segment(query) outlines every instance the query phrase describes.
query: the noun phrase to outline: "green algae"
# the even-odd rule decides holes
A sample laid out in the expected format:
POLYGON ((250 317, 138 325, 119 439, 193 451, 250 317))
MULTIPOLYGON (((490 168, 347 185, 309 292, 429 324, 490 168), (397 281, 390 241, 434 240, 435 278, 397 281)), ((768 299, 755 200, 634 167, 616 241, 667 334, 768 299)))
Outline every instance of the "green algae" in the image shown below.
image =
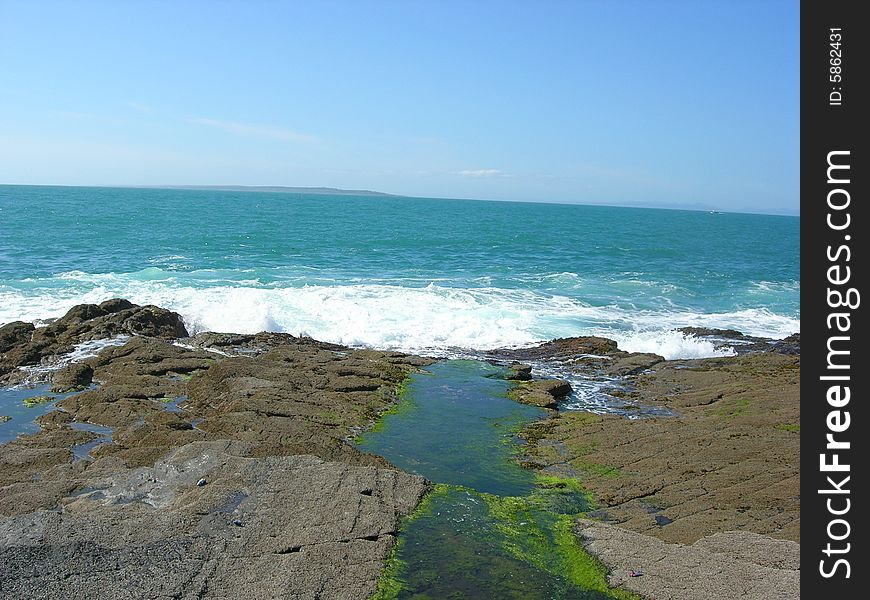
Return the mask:
POLYGON ((606 568, 583 548, 573 529, 579 517, 596 508, 591 496, 576 479, 541 475, 536 475, 536 490, 528 496, 507 498, 489 495, 484 497, 496 522, 495 526, 505 539, 504 546, 512 555, 552 575, 565 578, 572 584, 582 589, 603 592, 614 598, 631 598, 631 595, 620 595, 608 585, 606 568))
MULTIPOLYGON (((578 518, 597 508, 591 496, 577 479, 532 473, 517 464, 517 434, 546 412, 535 407, 517 404, 506 398, 510 383, 492 375, 494 367, 473 361, 446 361, 429 367, 430 376, 414 375, 407 381, 396 405, 384 414, 377 427, 361 436, 361 449, 384 456, 399 467, 438 482, 413 513, 404 520, 373 597, 378 600, 442 598, 588 599, 633 599, 637 596, 608 586, 606 568, 585 550, 573 530, 578 518)), ((600 464, 597 470, 607 474, 616 471, 600 464)), ((594 422, 598 416, 590 415, 579 422, 594 422)))
POLYGON ((411 383, 411 375, 406 376, 394 386, 394 393, 397 398, 402 398, 407 391, 411 383))
POLYGON ((371 596, 371 600, 393 600, 397 598, 402 590, 404 581, 400 578, 401 572, 406 568, 406 564, 398 556, 404 544, 404 539, 400 537, 393 546, 386 560, 386 565, 377 582, 377 587, 375 593, 371 596))
POLYGON ((26 398, 22 402, 25 407, 30 408, 44 404, 53 402, 57 399, 55 396, 47 395, 42 395, 26 398))
POLYGON ((549 475, 539 473, 535 475, 535 482, 538 489, 543 490, 560 490, 567 492, 584 495, 590 507, 588 510, 593 510, 596 508, 591 494, 585 490, 580 481, 574 478, 549 475))
POLYGON ((528 392, 527 382, 521 381, 514 381, 512 386, 503 393, 503 396, 515 402, 522 402, 522 396, 528 392))
MULTIPOLYGON (((399 536, 386 559, 386 565, 377 582, 377 588, 370 600, 394 600, 399 596, 406 584, 403 574, 408 570, 407 562, 400 558, 406 541, 405 537, 399 536)), ((404 532, 416 519, 430 517, 433 513, 433 499, 440 495, 445 494, 451 487, 445 484, 434 484, 412 513, 401 520, 399 530, 404 532)))
POLYGON ((607 579, 608 569, 598 558, 584 549, 574 530, 576 519, 565 515, 560 515, 553 527, 555 542, 559 552, 563 557, 568 569, 568 578, 580 586, 604 593, 609 597, 621 600, 641 600, 640 596, 626 590, 610 586, 607 579))
POLYGON ((634 600, 636 595, 608 586, 606 568, 584 548, 573 530, 578 518, 596 506, 577 480, 538 475, 534 492, 526 496, 498 496, 459 486, 435 485, 414 513, 403 521, 399 538, 390 555, 373 599, 380 600, 439 598, 499 598, 534 599, 555 598, 601 600, 605 599, 634 600))
POLYGON ((386 423, 391 416, 400 415, 407 413, 413 410, 415 405, 412 397, 408 392, 412 379, 411 375, 408 375, 400 381, 387 393, 393 402, 384 410, 379 412, 372 427, 360 433, 353 438, 353 443, 358 446, 364 445, 369 435, 382 431, 386 423))
POLYGON ((735 398, 713 412, 718 416, 730 420, 747 413, 751 401, 747 398, 735 398))
POLYGON ((781 423, 774 426, 776 429, 791 432, 795 432, 800 433, 800 424, 795 424, 781 423))
POLYGON ((35 386, 7 387, 0 386, 0 412, 8 418, 0 420, 0 444, 8 442, 23 434, 34 434, 40 431, 39 418, 54 410, 57 402, 74 395, 76 392, 50 393, 51 385, 47 383, 35 386))

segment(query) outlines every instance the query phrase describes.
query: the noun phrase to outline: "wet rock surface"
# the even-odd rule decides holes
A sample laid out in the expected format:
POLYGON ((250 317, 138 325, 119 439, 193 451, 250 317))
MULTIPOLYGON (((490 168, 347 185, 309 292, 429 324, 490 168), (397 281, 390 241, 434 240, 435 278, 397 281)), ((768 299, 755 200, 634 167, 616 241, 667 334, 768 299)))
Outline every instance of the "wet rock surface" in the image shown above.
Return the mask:
POLYGON ((509 396, 516 401, 526 404, 552 409, 556 409, 559 401, 569 395, 572 390, 570 383, 566 381, 557 379, 542 379, 531 381, 521 381, 509 392, 509 396))
POLYGON ((15 321, 7 324, 0 327, 0 353, 5 353, 18 345, 26 343, 30 339, 36 327, 31 323, 27 323, 19 321, 15 321))
POLYGON ((684 327, 677 330, 684 334, 711 341, 717 350, 723 350, 730 349, 738 355, 768 351, 790 355, 800 355, 800 334, 794 334, 782 340, 774 340, 746 335, 736 330, 699 327, 684 327))
POLYGON ((508 379, 515 381, 526 381, 532 379, 532 366, 527 364, 517 363, 512 363, 507 366, 508 372, 508 379))
POLYGON ((98 305, 92 304, 77 305, 68 311, 66 315, 44 327, 34 328, 32 324, 13 322, 0 328, 0 386, 20 381, 22 376, 17 367, 37 365, 73 351, 76 345, 89 341, 105 339, 123 335, 137 335, 168 339, 184 337, 188 335, 179 314, 154 306, 139 306, 122 299, 111 299, 98 305))
POLYGON ((91 384, 94 372, 92 367, 88 364, 74 363, 63 368, 53 375, 52 380, 52 386, 51 390, 56 393, 62 393, 72 391, 82 390, 91 384))
POLYGON ((617 377, 637 374, 664 360, 663 356, 647 353, 631 353, 620 350, 615 341, 600 337, 589 336, 556 339, 530 348, 508 349, 498 349, 486 353, 492 359, 528 362, 549 362, 590 375, 610 377, 617 377))
POLYGON ((176 313, 114 299, 100 305, 80 305, 46 328, 4 327, 6 384, 28 377, 53 377, 54 388, 92 387, 58 402, 58 409, 39 417, 41 431, 0 446, 0 561, 4 566, 0 596, 44 598, 237 597, 360 598, 372 593, 401 518, 416 506, 428 486, 422 478, 403 473, 379 457, 359 452, 349 440, 395 401, 395 388, 413 370, 431 361, 398 353, 354 350, 284 334, 203 334, 190 339, 176 313), (55 371, 23 372, 16 367, 34 364, 49 365, 80 343, 118 334, 133 335, 127 342, 55 371), (85 423, 113 428, 111 442, 96 445, 86 460, 74 460, 71 448, 99 440, 99 434, 76 427, 85 423))

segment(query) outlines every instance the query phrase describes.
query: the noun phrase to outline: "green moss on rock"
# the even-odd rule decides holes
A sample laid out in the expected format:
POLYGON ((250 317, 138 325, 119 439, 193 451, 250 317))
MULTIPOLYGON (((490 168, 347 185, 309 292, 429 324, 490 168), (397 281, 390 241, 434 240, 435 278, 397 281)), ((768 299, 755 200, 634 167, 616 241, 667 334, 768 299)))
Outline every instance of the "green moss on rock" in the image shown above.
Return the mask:
POLYGON ((402 589, 403 581, 400 576, 402 571, 406 565, 398 556, 404 541, 403 539, 399 538, 391 550, 387 558, 385 568, 377 582, 377 588, 370 600, 395 600, 402 589))
POLYGON ((724 405, 718 408, 714 411, 716 415, 729 420, 746 414, 749 408, 750 402, 748 398, 735 398, 724 405))
POLYGON ((22 401, 23 405, 28 408, 37 406, 43 404, 53 402, 57 399, 55 396, 49 395, 34 396, 36 397, 27 398, 22 401))
POLYGON ((790 432, 794 432, 799 433, 800 431, 800 424, 796 424, 780 423, 775 426, 776 429, 790 432))
POLYGON ((485 494, 481 495, 488 506, 495 523, 495 527, 502 536, 504 549, 514 557, 552 575, 566 579, 578 587, 598 591, 616 599, 637 600, 637 596, 629 592, 611 587, 607 580, 607 568, 585 549, 573 530, 578 518, 596 508, 591 496, 577 479, 537 474, 536 479, 536 489, 531 495, 523 497, 502 497, 485 494))
POLYGON ((590 462, 581 462, 572 463, 578 468, 588 473, 603 477, 612 478, 620 477, 623 473, 618 467, 611 467, 603 464, 590 462))

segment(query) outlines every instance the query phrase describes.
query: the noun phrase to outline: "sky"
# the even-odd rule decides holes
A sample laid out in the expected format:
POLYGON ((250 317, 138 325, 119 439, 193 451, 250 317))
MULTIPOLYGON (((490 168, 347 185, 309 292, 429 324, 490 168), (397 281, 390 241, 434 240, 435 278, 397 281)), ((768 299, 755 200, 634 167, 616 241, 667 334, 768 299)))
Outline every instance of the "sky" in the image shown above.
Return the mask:
POLYGON ((634 205, 787 214, 799 213, 799 5, 798 1, 510 1, 180 2, 0 0, 0 183, 76 185, 287 185, 367 189, 411 196, 634 205))

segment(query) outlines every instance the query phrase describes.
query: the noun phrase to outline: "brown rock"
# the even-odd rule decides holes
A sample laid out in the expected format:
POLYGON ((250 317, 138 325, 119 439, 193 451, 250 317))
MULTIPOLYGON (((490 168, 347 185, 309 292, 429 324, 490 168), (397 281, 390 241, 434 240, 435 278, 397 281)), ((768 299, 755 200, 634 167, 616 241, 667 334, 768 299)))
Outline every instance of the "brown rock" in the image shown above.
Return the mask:
POLYGON ((134 309, 136 305, 125 299, 116 298, 114 299, 106 300, 98 305, 101 310, 106 314, 116 313, 122 310, 134 309))
POLYGON ((736 330, 730 329, 711 328, 703 327, 684 327, 676 329, 684 334, 699 337, 709 337, 713 336, 721 338, 738 340, 753 339, 758 339, 756 338, 752 338, 736 330))
POLYGON ((563 380, 551 379, 520 382, 510 393, 511 398, 522 403, 553 409, 557 407, 558 401, 569 395, 572 390, 570 383, 563 380))
POLYGON ((702 538, 693 544, 666 543, 657 538, 591 520, 581 520, 576 530, 587 549, 600 558, 610 572, 609 582, 653 600, 694 600, 701 598, 736 600, 747 598, 800 598, 800 544, 749 532, 737 531, 716 534, 702 538), (631 571, 642 571, 643 577, 629 577, 631 571))
POLYGON ((120 334, 137 334, 124 344, 56 373, 54 384, 62 388, 94 379, 100 386, 63 399, 58 409, 38 418, 42 431, 0 446, 0 561, 5 566, 0 588, 1 597, 87 596, 99 589, 101 597, 160 596, 358 598, 372 595, 400 522, 417 504, 428 486, 422 478, 401 473, 381 457, 361 453, 348 440, 395 401, 395 387, 417 367, 432 361, 395 352, 360 351, 281 334, 202 336, 209 345, 234 356, 178 347, 164 339, 186 334, 176 314, 153 307, 138 307, 120 299, 98 305, 81 305, 28 339, 17 334, 3 364, 46 360, 84 341, 120 334), (69 449, 99 436, 72 428, 75 421, 115 427, 111 444, 102 444, 90 453, 93 460, 73 460, 69 449), (196 486, 200 478, 207 478, 208 485, 196 486))
POLYGON ((531 380, 532 376, 531 373, 533 368, 529 365, 520 363, 513 363, 507 366, 509 371, 508 380, 525 381, 531 380))
POLYGON ((59 393, 81 390, 87 387, 91 383, 94 371, 90 365, 82 363, 73 363, 56 372, 52 377, 52 392, 59 393))
POLYGON ((344 346, 322 342, 305 337, 298 337, 285 333, 263 332, 255 334, 243 334, 203 332, 185 340, 195 347, 216 349, 229 354, 249 356, 262 354, 277 346, 288 345, 312 347, 327 350, 343 351, 348 349, 344 346))
POLYGON ((98 306, 93 304, 81 304, 73 307, 62 317, 50 325, 52 331, 60 332, 70 327, 95 318, 106 315, 106 312, 98 306))
POLYGON ((0 329, 0 354, 5 353, 17 345, 29 342, 32 334, 35 329, 33 324, 20 321, 16 321, 3 325, 0 329))
MULTIPOLYGON (((0 593, 3 597, 30 598, 91 597, 97 589, 101 598, 158 597, 270 598, 274 597, 355 599, 372 596, 402 518, 416 506, 428 487, 422 478, 390 469, 326 462, 311 456, 248 458, 246 445, 226 441, 190 444, 177 449, 151 467, 89 471, 54 483, 37 483, 44 497, 59 496, 63 511, 39 510, 31 501, 27 511, 0 520, 0 562, 4 567, 0 593), (206 477, 209 484, 197 487, 197 480, 206 477)), ((25 502, 28 490, 16 485, 3 496, 25 502)))
POLYGON ((589 413, 564 411, 548 428, 539 428, 529 440, 526 463, 584 473, 583 483, 596 497, 609 518, 620 526, 670 542, 691 543, 704 536, 728 530, 742 530, 799 541, 800 507, 799 481, 800 357, 765 352, 726 358, 672 361, 657 364, 654 372, 635 376, 633 397, 643 404, 668 406, 678 414, 674 417, 648 418, 630 420, 616 416, 590 417, 589 413))
POLYGON ((605 338, 593 336, 560 338, 528 348, 493 350, 490 355, 523 361, 529 361, 577 358, 582 355, 594 355, 607 356, 619 352, 616 341, 605 338))
POLYGON ((0 377, 9 378, 15 367, 36 364, 70 352, 78 344, 89 341, 114 337, 120 335, 146 336, 168 339, 182 338, 188 335, 180 316, 176 313, 154 306, 141 307, 120 299, 113 299, 98 305, 88 304, 78 305, 69 310, 66 315, 44 327, 34 329, 32 325, 19 322, 9 324, 0 329, 0 342, 6 349, 0 362, 0 377))
POLYGON ((650 353, 623 353, 613 356, 611 360, 606 362, 590 362, 597 372, 610 377, 626 377, 640 374, 665 360, 662 356, 650 353))
POLYGON ((800 355, 800 333, 796 333, 781 340, 775 342, 771 350, 778 353, 789 355, 800 355))

